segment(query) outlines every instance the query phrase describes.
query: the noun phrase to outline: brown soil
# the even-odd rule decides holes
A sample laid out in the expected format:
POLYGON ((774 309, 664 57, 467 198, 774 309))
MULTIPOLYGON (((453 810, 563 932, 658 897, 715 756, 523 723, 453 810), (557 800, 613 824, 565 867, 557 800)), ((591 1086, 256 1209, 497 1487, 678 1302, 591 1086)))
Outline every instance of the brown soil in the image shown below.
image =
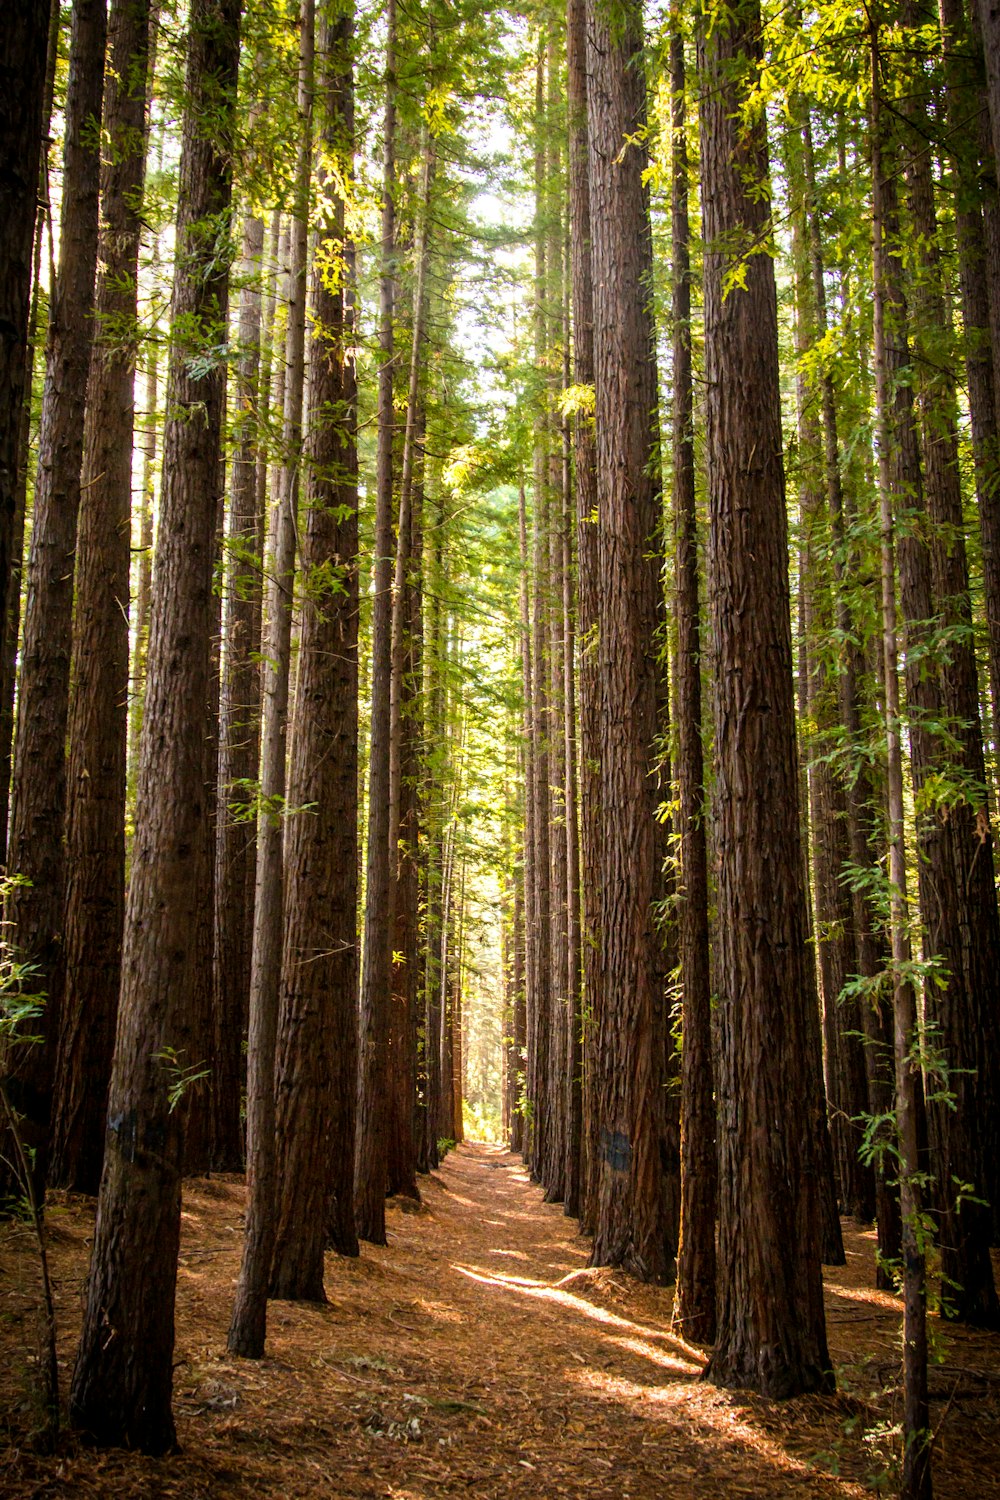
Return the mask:
MULTIPOLYGON (((776 1404, 700 1384, 701 1353, 670 1334, 671 1292, 640 1285, 617 1273, 586 1270, 587 1244, 558 1206, 546 1205, 517 1158, 496 1147, 469 1144, 452 1153, 424 1187, 424 1205, 392 1205, 387 1248, 366 1247, 359 1261, 328 1258, 328 1305, 271 1304, 267 1358, 257 1363, 228 1358, 225 1337, 240 1246, 243 1186, 231 1177, 189 1183, 179 1280, 175 1400, 181 1453, 161 1460, 88 1450, 66 1435, 53 1457, 33 1453, 30 1438, 38 1305, 34 1260, 24 1231, 8 1225, 0 1235, 0 1407, 7 1447, 0 1457, 0 1497, 215 1497, 272 1496, 397 1500, 459 1495, 478 1500, 567 1496, 641 1500, 735 1497, 849 1497, 892 1488, 893 1438, 884 1434, 897 1412, 899 1305, 873 1288, 873 1237, 845 1225, 849 1263, 828 1278, 829 1334, 841 1393, 776 1404)), ((935 1325, 935 1487, 939 1500, 1000 1497, 1000 1339, 935 1325)), ((57 1287, 64 1393, 71 1365, 92 1223, 92 1207, 83 1199, 57 1197, 51 1216, 51 1255, 57 1287)))

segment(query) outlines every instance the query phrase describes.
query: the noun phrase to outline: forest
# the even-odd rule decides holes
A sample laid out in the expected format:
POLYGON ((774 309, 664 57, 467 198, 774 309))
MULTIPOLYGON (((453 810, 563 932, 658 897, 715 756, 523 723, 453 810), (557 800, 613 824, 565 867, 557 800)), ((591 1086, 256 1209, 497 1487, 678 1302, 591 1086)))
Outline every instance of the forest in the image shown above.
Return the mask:
POLYGON ((1000 9, 993 0, 564 0, 5 0, 0 17, 0 1444, 0 1496, 727 1496, 1000 1496, 1000 918, 993 826, 1000 773, 1000 9))

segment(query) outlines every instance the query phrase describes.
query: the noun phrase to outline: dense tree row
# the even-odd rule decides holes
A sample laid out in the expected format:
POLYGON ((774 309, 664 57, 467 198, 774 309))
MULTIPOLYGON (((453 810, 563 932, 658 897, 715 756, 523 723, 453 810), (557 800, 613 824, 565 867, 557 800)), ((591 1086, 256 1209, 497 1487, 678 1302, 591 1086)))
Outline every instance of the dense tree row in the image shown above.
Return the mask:
POLYGON ((5 1097, 38 1194, 55 1185, 98 1195, 98 1223, 70 1412, 96 1438, 160 1452, 172 1443, 173 1303, 183 1175, 247 1169, 247 1233, 229 1346, 261 1355, 268 1297, 322 1299, 328 1252, 384 1241, 386 1195, 410 1195, 463 1129, 465 1095, 498 1118, 545 1191, 592 1236, 592 1261, 675 1287, 674 1326, 710 1350, 709 1379, 781 1397, 830 1386, 820 1266, 843 1257, 839 1214, 878 1227, 880 1284, 905 1294, 906 1494, 930 1494, 926 1309, 985 1328, 1000 1324, 990 1253, 1000 1226, 1000 941, 991 826, 1000 690, 1000 290, 1000 23, 989 7, 905 0, 868 9, 680 6, 650 22, 636 0, 589 0, 502 14, 476 3, 355 8, 350 0, 17 1, 4 25, 1 77, 0 754, 7 805, 5 1097))

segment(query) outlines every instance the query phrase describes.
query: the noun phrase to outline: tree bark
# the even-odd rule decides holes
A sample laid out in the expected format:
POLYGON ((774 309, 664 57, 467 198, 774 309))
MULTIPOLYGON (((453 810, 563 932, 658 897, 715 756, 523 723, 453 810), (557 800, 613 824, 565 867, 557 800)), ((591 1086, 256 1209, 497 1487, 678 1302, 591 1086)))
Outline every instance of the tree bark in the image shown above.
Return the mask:
POLYGON ((12 0, 6 10, 0 43, 0 316, 0 622, 7 622, 11 612, 13 574, 21 562, 15 546, 23 415, 26 404, 30 405, 29 348, 33 256, 43 141, 48 122, 44 105, 46 66, 53 9, 52 0, 12 0))
POLYGON ((67 885, 64 933, 66 973, 55 1083, 51 1183, 94 1194, 99 1186, 120 977, 125 897, 125 819, 128 710, 132 443, 137 342, 137 279, 146 138, 145 126, 150 38, 150 0, 118 0, 111 15, 109 65, 103 128, 108 147, 101 173, 100 267, 95 310, 97 332, 92 356, 84 435, 83 479, 76 563, 76 599, 69 723, 69 763, 66 847, 67 885))
POLYGON ((262 563, 257 546, 260 525, 257 482, 261 319, 261 278, 264 241, 264 219, 248 208, 243 222, 242 271, 245 278, 240 297, 236 448, 232 459, 227 538, 228 555, 224 594, 224 663, 221 683, 215 890, 215 932, 213 1010, 215 1069, 213 1140, 213 1164, 217 1170, 239 1171, 245 1159, 240 1104, 243 1068, 242 1046, 248 1023, 256 857, 251 796, 259 765, 260 671, 254 654, 259 651, 262 563))
POLYGON ((204 800, 204 709, 208 687, 225 371, 215 362, 205 371, 198 365, 226 334, 229 259, 217 246, 218 225, 227 219, 231 196, 232 134, 239 50, 239 0, 191 0, 172 321, 176 336, 169 373, 162 498, 151 624, 147 697, 143 724, 137 825, 126 919, 120 1019, 108 1111, 108 1133, 84 1323, 71 1389, 71 1419, 96 1440, 162 1454, 176 1443, 171 1402, 185 1092, 191 1076, 191 1010, 195 981, 197 891, 193 877, 208 835, 209 811, 204 800))
POLYGON ((386 1097, 391 1006, 391 949, 392 927, 389 842, 390 832, 390 712, 393 538, 393 486, 394 262, 395 256, 396 0, 388 0, 381 245, 377 455, 372 663, 372 692, 364 949, 361 982, 360 1068, 355 1179, 355 1207, 359 1237, 380 1244, 385 1243, 385 1198, 388 1176, 388 1115, 386 1097))
MULTIPOLYGON (((23 1118, 24 1144, 33 1149, 36 1181, 45 1183, 52 1089, 60 1022, 64 968, 63 917, 66 865, 63 837, 66 802, 66 737, 69 703, 73 594, 73 567, 81 489, 84 417, 94 324, 93 313, 98 236, 99 146, 107 23, 106 0, 80 0, 74 8, 66 113, 63 196, 58 271, 51 302, 33 515, 14 751, 7 871, 24 881, 11 889, 7 905, 8 937, 20 960, 32 963, 31 991, 46 995, 44 1016, 32 1027, 44 1037, 40 1044, 20 1048, 8 1086, 11 1102, 23 1118)), ((33 205, 37 178, 32 177, 29 195, 33 205)), ((9 585, 8 566, 0 590, 9 585)), ((14 349, 14 366, 23 359, 14 349)))
POLYGON ((872 144, 874 329, 880 504, 883 653, 888 778, 890 917, 893 969, 894 1046, 904 1288, 903 1363, 904 1385, 904 1461, 900 1500, 930 1500, 932 1492, 929 1411, 927 1388, 926 1275, 921 1225, 919 1118, 921 1106, 918 1056, 921 1047, 915 991, 908 977, 911 960, 907 906, 907 878, 904 837, 904 801, 896 623, 894 507, 910 494, 912 456, 917 448, 910 386, 892 384, 905 350, 893 160, 884 150, 878 30, 873 26, 871 42, 872 64, 871 138, 872 144))
POLYGON ((603 993, 596 1040, 596 1186, 592 1264, 622 1265, 644 1280, 666 1282, 673 1274, 668 1173, 661 1156, 666 1050, 666 1000, 656 992, 659 936, 652 907, 656 888, 654 822, 661 553, 656 365, 652 313, 652 249, 643 139, 646 107, 641 8, 631 2, 611 16, 606 0, 590 0, 587 10, 588 108, 592 243, 600 598, 601 804, 603 993))
MULTIPOLYGON (((323 1300, 323 1253, 328 1243, 341 1254, 357 1255, 353 1197, 357 1050, 357 628, 358 624, 356 400, 349 273, 335 292, 314 274, 307 507, 302 563, 305 587, 290 780, 292 803, 310 810, 294 817, 288 830, 286 918, 277 1113, 281 1189, 272 1283, 274 1296, 323 1300)), ((352 27, 346 15, 333 22, 321 41, 327 114, 323 135, 325 160, 338 162, 347 181, 353 169, 352 27)), ((333 224, 324 233, 350 268, 354 250, 345 244, 344 203, 336 199, 333 224)), ((326 192, 337 192, 331 176, 326 192)))
POLYGON ((677 641, 675 701, 681 864, 679 915, 682 998, 681 1149, 681 1209, 673 1325, 689 1343, 709 1345, 715 1340, 716 1221, 717 1165, 711 1023, 708 891, 702 727, 701 654, 691 334, 691 294, 689 198, 684 42, 677 13, 671 17, 670 76, 672 99, 672 230, 673 510, 674 514, 677 641))
POLYGON ((760 63, 760 12, 755 0, 744 0, 699 48, 705 260, 705 306, 710 512, 710 586, 716 653, 716 749, 720 1007, 718 1340, 706 1374, 716 1385, 745 1386, 777 1399, 833 1385, 823 1315, 816 1146, 811 1122, 816 1108, 809 1015, 814 986, 809 983, 792 678, 787 539, 778 375, 777 314, 773 266, 766 249, 770 232, 769 179, 764 116, 740 127, 742 94, 760 63))

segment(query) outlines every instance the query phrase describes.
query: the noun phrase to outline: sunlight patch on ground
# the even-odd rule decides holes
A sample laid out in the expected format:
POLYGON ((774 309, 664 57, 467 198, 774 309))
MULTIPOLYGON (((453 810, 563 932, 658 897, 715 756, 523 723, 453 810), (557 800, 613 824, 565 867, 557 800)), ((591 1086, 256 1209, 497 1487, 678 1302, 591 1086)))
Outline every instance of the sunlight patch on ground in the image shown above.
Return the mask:
POLYGON ((852 1288, 837 1284, 827 1288, 836 1297, 873 1306, 899 1315, 902 1311, 900 1300, 891 1293, 872 1288, 852 1288))
POLYGON ((804 1459, 797 1457, 734 1409, 723 1395, 720 1400, 714 1391, 691 1392, 689 1387, 644 1385, 617 1374, 606 1374, 591 1367, 581 1370, 567 1370, 566 1377, 600 1399, 626 1406, 645 1421, 666 1422, 672 1427, 683 1426, 688 1440, 718 1453, 716 1445, 720 1440, 730 1443, 780 1472, 783 1479, 814 1480, 819 1472, 840 1494, 853 1500, 861 1500, 871 1494, 864 1486, 832 1475, 804 1459), (703 1393, 708 1400, 698 1399, 703 1393))
POLYGON ((577 1313, 609 1329, 623 1330, 637 1345, 643 1340, 653 1340, 679 1347, 684 1358, 675 1362, 678 1371, 694 1375, 699 1373, 702 1362, 694 1363, 690 1357, 690 1346, 685 1346, 666 1330, 650 1328, 627 1319, 604 1308, 597 1306, 559 1286, 534 1279, 512 1276, 475 1267, 453 1263, 454 1270, 478 1283, 551 1303, 577 1313))

